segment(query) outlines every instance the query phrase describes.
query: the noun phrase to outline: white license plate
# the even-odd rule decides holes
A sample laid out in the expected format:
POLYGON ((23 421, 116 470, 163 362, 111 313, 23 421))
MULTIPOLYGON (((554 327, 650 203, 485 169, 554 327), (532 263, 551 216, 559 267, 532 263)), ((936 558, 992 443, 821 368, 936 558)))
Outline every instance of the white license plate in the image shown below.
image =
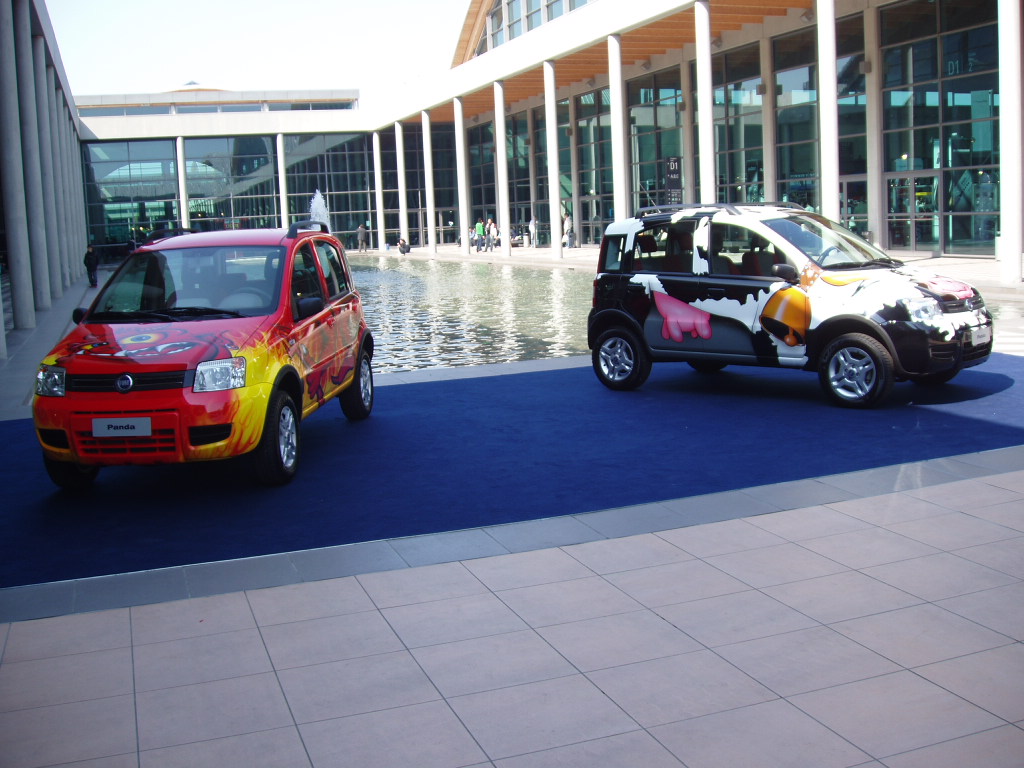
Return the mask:
POLYGON ((971 329, 971 343, 976 346, 980 346, 989 343, 992 339, 992 326, 979 326, 971 329))
POLYGON ((148 437, 152 435, 151 419, 147 417, 139 417, 137 418, 95 418, 92 425, 93 429, 92 433, 94 437, 103 438, 148 437))

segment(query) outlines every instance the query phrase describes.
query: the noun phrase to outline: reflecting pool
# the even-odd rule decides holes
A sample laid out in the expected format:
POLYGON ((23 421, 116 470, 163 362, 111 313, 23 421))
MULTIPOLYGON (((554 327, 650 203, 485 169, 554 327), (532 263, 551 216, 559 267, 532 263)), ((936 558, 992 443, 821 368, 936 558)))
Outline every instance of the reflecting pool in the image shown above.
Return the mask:
POLYGON ((375 339, 374 369, 379 372, 395 372, 434 367, 453 367, 589 354, 586 343, 586 320, 591 304, 593 271, 558 268, 540 268, 507 264, 413 260, 348 254, 356 285, 363 297, 365 314, 375 339))

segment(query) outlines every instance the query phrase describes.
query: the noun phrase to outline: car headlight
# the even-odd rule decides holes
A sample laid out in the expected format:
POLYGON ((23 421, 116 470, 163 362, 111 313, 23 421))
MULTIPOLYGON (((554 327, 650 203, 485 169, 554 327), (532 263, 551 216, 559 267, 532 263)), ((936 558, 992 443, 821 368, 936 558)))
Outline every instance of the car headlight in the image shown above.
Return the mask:
POLYGON ((197 392, 208 392, 228 390, 244 387, 246 382, 246 359, 242 357, 234 357, 229 359, 208 361, 199 363, 197 367, 193 389, 197 392))
POLYGON ((942 312, 939 304, 935 299, 927 297, 912 299, 901 299, 900 303, 907 312, 910 320, 914 321, 925 322, 940 316, 942 312))
POLYGON ((52 397, 63 397, 66 393, 66 370, 62 367, 43 364, 39 368, 36 375, 35 392, 38 396, 52 397))

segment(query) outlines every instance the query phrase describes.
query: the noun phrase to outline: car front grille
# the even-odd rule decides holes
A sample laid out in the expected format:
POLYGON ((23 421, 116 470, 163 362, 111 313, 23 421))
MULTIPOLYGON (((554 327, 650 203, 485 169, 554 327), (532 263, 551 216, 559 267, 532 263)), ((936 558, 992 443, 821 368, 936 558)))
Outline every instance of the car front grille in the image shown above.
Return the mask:
POLYGON ((946 299, 940 300, 941 308, 944 313, 957 313, 982 309, 986 306, 984 300, 980 294, 975 294, 971 297, 966 299, 946 299))
POLYGON ((175 410, 138 412, 132 411, 109 411, 79 412, 72 418, 71 437, 78 455, 96 460, 108 459, 114 461, 131 457, 142 459, 152 457, 154 461, 173 460, 179 453, 179 422, 175 410), (149 417, 151 421, 151 436, 97 437, 92 434, 93 418, 122 418, 126 417, 149 417))
MULTIPOLYGON (((146 391, 180 389, 192 386, 194 382, 194 371, 181 370, 175 371, 136 373, 129 373, 132 379, 131 391, 146 391)), ((116 386, 117 380, 127 372, 120 372, 112 374, 74 374, 67 376, 67 391, 86 393, 96 393, 119 392, 116 386)))

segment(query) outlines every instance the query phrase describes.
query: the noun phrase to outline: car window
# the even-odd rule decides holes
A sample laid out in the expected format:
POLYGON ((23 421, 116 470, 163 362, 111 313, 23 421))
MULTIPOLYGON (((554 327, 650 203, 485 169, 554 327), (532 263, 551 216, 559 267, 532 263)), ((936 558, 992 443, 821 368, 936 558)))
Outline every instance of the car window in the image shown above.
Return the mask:
POLYGON ((687 227, 684 223, 673 223, 649 227, 635 235, 632 256, 632 271, 637 272, 680 273, 692 273, 692 263, 693 245, 692 230, 687 227))
POLYGON ((291 290, 293 298, 293 310, 297 310, 298 300, 313 297, 325 298, 323 289, 317 265, 317 261, 310 243, 306 242, 301 245, 297 251, 293 265, 291 290))
POLYGON ((328 288, 328 292, 332 298, 345 294, 349 289, 346 274, 342 265, 340 255, 336 247, 327 241, 317 240, 316 245, 316 251, 328 288))

